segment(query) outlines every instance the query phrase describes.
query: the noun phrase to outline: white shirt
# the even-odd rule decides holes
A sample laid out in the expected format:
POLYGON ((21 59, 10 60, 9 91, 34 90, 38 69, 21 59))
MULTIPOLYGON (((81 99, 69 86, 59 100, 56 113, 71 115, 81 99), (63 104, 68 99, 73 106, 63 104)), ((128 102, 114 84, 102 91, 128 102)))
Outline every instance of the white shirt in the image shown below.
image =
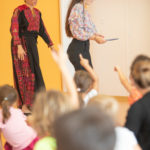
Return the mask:
POLYGON ((88 93, 84 98, 84 102, 85 106, 86 106, 89 100, 95 96, 99 95, 98 94, 98 92, 94 89, 93 89, 89 92, 88 93))
POLYGON ((124 127, 117 127, 115 128, 116 136, 116 144, 114 150, 134 150, 134 146, 138 144, 135 136, 133 132, 128 129, 124 127))

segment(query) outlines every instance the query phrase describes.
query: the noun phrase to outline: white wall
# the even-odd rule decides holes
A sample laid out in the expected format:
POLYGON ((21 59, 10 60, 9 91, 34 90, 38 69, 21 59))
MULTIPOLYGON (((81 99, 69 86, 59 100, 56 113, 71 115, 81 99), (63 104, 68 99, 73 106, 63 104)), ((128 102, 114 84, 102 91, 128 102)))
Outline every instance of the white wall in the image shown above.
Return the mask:
MULTIPOLYGON (((103 45, 99 45, 94 42, 91 42, 91 53, 94 67, 99 76, 100 80, 100 90, 102 94, 115 95, 127 95, 127 93, 121 85, 116 74, 113 69, 115 65, 119 65, 128 77, 129 73, 129 68, 132 61, 135 56, 140 53, 150 54, 150 41, 149 43, 150 37, 150 29, 149 31, 150 23, 150 0, 95 0, 90 9, 90 12, 94 22, 95 23, 100 34, 104 35, 107 38, 114 38, 116 37, 121 38, 117 41, 109 42, 103 45)), ((62 26, 62 41, 65 49, 67 49, 70 40, 66 37, 64 27, 66 13, 70 0, 60 0, 61 4, 62 26)), ((71 72, 73 73, 73 67, 68 62, 71 72)))
MULTIPOLYGON (((66 16, 69 5, 71 1, 72 0, 60 0, 60 7, 61 11, 59 12, 61 12, 60 17, 61 15, 61 29, 62 43, 64 50, 67 51, 68 46, 70 43, 72 39, 67 37, 65 31, 65 24, 66 16)), ((70 63, 68 59, 67 65, 73 77, 74 72, 75 72, 73 67, 71 63, 70 63)))

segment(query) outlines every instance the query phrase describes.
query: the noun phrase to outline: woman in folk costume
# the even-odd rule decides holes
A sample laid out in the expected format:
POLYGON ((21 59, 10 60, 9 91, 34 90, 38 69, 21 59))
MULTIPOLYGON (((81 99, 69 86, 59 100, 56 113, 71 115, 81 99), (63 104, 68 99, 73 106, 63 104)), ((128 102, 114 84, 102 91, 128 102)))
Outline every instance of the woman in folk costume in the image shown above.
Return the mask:
POLYGON ((48 34, 45 27, 41 16, 41 12, 38 9, 34 8, 37 4, 37 0, 25 0, 25 4, 17 7, 14 11, 11 22, 11 31, 12 39, 11 44, 12 56, 14 75, 15 85, 18 91, 20 100, 20 106, 22 106, 22 110, 26 113, 28 113, 29 109, 32 105, 33 101, 33 96, 35 92, 41 88, 45 88, 45 86, 39 64, 39 59, 37 45, 37 39, 39 34, 51 49, 52 50, 54 50, 53 45, 53 43, 48 34))

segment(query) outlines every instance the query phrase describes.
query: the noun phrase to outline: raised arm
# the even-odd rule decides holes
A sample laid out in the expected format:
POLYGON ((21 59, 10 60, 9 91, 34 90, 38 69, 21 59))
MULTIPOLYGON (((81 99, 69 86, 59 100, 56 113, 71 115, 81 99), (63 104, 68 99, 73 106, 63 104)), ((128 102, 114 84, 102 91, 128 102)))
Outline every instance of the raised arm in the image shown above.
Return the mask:
POLYGON ((119 79, 121 83, 127 91, 131 94, 132 94, 132 86, 129 82, 125 75, 124 74, 118 66, 116 66, 115 65, 114 70, 118 73, 119 79))
POLYGON ((96 73, 93 69, 89 64, 88 60, 84 58, 83 57, 80 53, 79 58, 80 56, 80 63, 86 70, 90 75, 94 82, 93 83, 93 89, 97 90, 98 92, 99 90, 99 79, 96 73))
POLYGON ((57 63, 59 68, 60 68, 63 78, 64 82, 66 86, 68 95, 69 95, 71 100, 72 100, 72 103, 75 108, 78 108, 79 105, 77 93, 75 84, 72 77, 71 76, 67 68, 65 63, 67 59, 67 57, 65 53, 64 54, 63 50, 61 46, 59 49, 59 52, 53 51, 52 50, 52 55, 56 63, 57 63))

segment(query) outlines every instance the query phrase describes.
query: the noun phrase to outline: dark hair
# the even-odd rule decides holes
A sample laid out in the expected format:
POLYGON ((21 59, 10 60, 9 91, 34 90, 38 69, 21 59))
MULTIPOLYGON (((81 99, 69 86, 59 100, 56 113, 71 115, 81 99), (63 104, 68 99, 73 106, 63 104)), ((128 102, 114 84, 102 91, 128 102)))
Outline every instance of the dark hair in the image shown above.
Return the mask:
POLYGON ((17 96, 17 91, 12 87, 8 85, 4 85, 0 87, 0 104, 2 108, 3 123, 7 123, 5 122, 10 118, 10 114, 11 115, 9 111, 9 107, 12 106, 17 99, 18 95, 17 96))
POLYGON ((93 82, 93 80, 90 75, 87 71, 79 70, 80 71, 76 71, 74 76, 74 80, 76 85, 76 87, 80 89, 80 93, 81 92, 84 93, 82 92, 87 92, 88 88, 89 89, 93 82))
POLYGON ((146 88, 150 87, 150 57, 144 55, 140 55, 136 57, 133 62, 131 66, 131 76, 137 85, 138 86, 141 88, 145 89, 146 88))
POLYGON ((115 137, 114 125, 113 122, 110 117, 105 114, 104 111, 100 110, 98 107, 90 106, 92 107, 87 107, 83 109, 77 110, 73 112, 66 114, 62 116, 57 120, 56 121, 54 125, 54 131, 57 142, 57 149, 60 150, 113 150, 115 143, 116 138, 115 137))
POLYGON ((66 18, 65 28, 67 36, 70 37, 72 37, 72 34, 70 30, 69 19, 68 21, 71 11, 75 4, 82 2, 84 1, 82 0, 72 0, 69 6, 66 18))
POLYGON ((88 89, 89 91, 92 84, 93 84, 93 80, 90 75, 87 71, 79 70, 80 71, 76 71, 74 77, 74 81, 76 85, 78 92, 78 96, 80 108, 84 107, 84 102, 82 97, 82 93, 88 92, 88 89))

